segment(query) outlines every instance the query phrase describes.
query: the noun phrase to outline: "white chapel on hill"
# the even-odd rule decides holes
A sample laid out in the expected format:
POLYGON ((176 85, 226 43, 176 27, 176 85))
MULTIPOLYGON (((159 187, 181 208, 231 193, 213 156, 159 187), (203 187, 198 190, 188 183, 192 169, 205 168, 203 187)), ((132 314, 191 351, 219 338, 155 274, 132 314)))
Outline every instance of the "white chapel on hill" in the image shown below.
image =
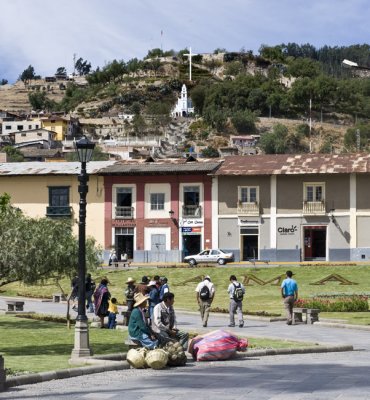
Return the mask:
POLYGON ((187 97, 187 89, 185 84, 183 84, 181 92, 181 96, 182 97, 178 98, 176 106, 172 109, 171 116, 174 117, 179 117, 181 116, 183 117, 190 116, 188 115, 194 113, 194 107, 193 107, 191 99, 187 97))

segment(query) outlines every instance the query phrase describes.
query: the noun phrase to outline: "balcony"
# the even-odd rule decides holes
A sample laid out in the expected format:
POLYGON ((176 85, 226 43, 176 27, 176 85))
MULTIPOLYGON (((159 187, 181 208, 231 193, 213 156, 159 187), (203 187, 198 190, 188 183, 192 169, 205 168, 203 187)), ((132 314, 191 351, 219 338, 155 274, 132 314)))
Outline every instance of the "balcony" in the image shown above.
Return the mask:
POLYGON ((182 208, 182 217, 185 218, 201 218, 202 216, 202 207, 199 205, 184 205, 182 208))
POLYGON ((46 216, 49 217, 71 217, 72 215, 72 207, 68 206, 47 206, 46 211, 46 216))
POLYGON ((303 214, 306 215, 325 215, 325 201, 323 200, 321 201, 304 201, 303 204, 303 214))
POLYGON ((239 201, 237 205, 237 214, 240 215, 258 216, 260 215, 260 211, 259 202, 247 202, 243 203, 239 201))
POLYGON ((129 206, 116 206, 115 209, 115 219, 132 219, 134 216, 134 208, 129 206))

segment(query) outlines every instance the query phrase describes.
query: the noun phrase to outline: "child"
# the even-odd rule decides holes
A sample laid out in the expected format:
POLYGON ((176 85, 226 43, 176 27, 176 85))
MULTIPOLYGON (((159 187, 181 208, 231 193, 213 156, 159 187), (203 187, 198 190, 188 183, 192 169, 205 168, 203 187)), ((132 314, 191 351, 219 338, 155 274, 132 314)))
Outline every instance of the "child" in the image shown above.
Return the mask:
POLYGON ((115 329, 116 327, 116 314, 118 314, 117 300, 116 298, 112 298, 109 302, 109 306, 108 311, 109 312, 108 319, 108 329, 115 329))

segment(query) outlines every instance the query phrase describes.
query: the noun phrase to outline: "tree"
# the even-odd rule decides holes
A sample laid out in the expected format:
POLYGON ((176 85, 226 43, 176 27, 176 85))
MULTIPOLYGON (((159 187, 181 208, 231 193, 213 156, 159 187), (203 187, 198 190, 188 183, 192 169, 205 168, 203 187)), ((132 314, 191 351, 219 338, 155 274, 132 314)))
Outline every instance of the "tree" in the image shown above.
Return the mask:
MULTIPOLYGON (((109 154, 103 152, 101 147, 99 146, 95 146, 92 156, 91 161, 108 161, 109 159, 109 154)), ((78 161, 78 156, 75 151, 70 153, 67 153, 66 158, 67 161, 70 162, 78 161)))
POLYGON ((257 119, 255 114, 248 110, 244 110, 246 111, 238 111, 231 115, 231 121, 235 128, 239 133, 255 133, 256 129, 255 123, 257 119))
POLYGON ((3 150, 7 154, 8 160, 8 162, 22 162, 24 159, 24 157, 20 150, 15 148, 11 146, 5 146, 3 150))
POLYGON ((31 65, 29 65, 21 74, 19 77, 19 78, 25 85, 26 86, 31 80, 35 79, 39 79, 40 77, 35 74, 34 67, 31 65))
POLYGON ((91 63, 86 60, 82 60, 84 59, 81 57, 75 62, 75 68, 80 76, 86 75, 90 73, 91 69, 91 63))
POLYGON ((3 78, 2 78, 0 82, 0 86, 2 86, 8 84, 8 80, 3 78))
MULTIPOLYGON (((41 283, 50 278, 58 280, 64 275, 73 273, 77 269, 78 261, 78 240, 73 236, 71 221, 66 219, 32 218, 26 217, 22 211, 10 205, 9 195, 5 194, 0 197, 0 287, 13 282, 20 281, 26 284, 41 283)), ((86 262, 89 269, 96 268, 100 263, 100 250, 95 245, 95 241, 89 237, 86 242, 86 262)))
POLYGON ((287 70, 287 76, 315 78, 320 75, 321 71, 321 67, 320 63, 309 58, 297 58, 290 63, 287 70))
POLYGON ((207 158, 215 158, 219 157, 219 153, 218 150, 211 146, 207 146, 209 147, 204 148, 201 153, 202 157, 207 158))
POLYGON ((271 132, 265 133, 261 138, 260 145, 263 150, 266 154, 285 154, 288 148, 287 143, 288 130, 287 127, 281 124, 276 124, 271 132))
POLYGON ((65 77, 67 76, 67 72, 65 67, 58 67, 56 72, 55 75, 56 76, 65 76, 65 77))

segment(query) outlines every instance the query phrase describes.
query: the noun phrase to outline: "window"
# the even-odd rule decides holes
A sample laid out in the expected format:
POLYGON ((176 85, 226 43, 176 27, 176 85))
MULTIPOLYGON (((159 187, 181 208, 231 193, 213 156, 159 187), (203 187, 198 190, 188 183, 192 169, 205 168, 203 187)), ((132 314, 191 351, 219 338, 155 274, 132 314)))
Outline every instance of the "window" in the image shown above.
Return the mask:
POLYGON ((37 136, 42 136, 42 134, 43 133, 39 132, 38 131, 37 136))
POLYGON ((53 207, 65 207, 69 206, 69 187, 49 187, 49 205, 53 207))
POLYGON ((36 126, 35 124, 35 129, 38 129, 39 127, 38 123, 36 126))
POLYGON ((22 138, 23 137, 26 137, 26 133, 21 133, 22 138))
POLYGON ((30 131, 32 129, 32 125, 29 125, 28 128, 30 131))
POLYGON ((305 193, 304 194, 304 200, 308 202, 319 202, 324 201, 324 184, 322 183, 305 183, 304 188, 305 193))
POLYGON ((185 206, 197 206, 199 205, 200 197, 200 188, 197 186, 185 186, 184 189, 184 202, 185 206))
POLYGON ((151 201, 151 210, 164 210, 165 196, 165 194, 163 193, 151 193, 150 197, 151 201))
POLYGON ((22 131, 23 129, 23 125, 18 125, 17 128, 18 131, 22 131))
POLYGON ((240 187, 239 190, 239 201, 242 203, 254 203, 258 202, 258 188, 256 187, 240 187))
POLYGON ((46 214, 49 217, 71 217, 72 213, 72 209, 69 203, 69 193, 70 187, 62 187, 49 187, 49 206, 47 207, 46 214))
POLYGON ((11 130, 11 126, 10 125, 6 125, 5 128, 7 130, 11 130))

